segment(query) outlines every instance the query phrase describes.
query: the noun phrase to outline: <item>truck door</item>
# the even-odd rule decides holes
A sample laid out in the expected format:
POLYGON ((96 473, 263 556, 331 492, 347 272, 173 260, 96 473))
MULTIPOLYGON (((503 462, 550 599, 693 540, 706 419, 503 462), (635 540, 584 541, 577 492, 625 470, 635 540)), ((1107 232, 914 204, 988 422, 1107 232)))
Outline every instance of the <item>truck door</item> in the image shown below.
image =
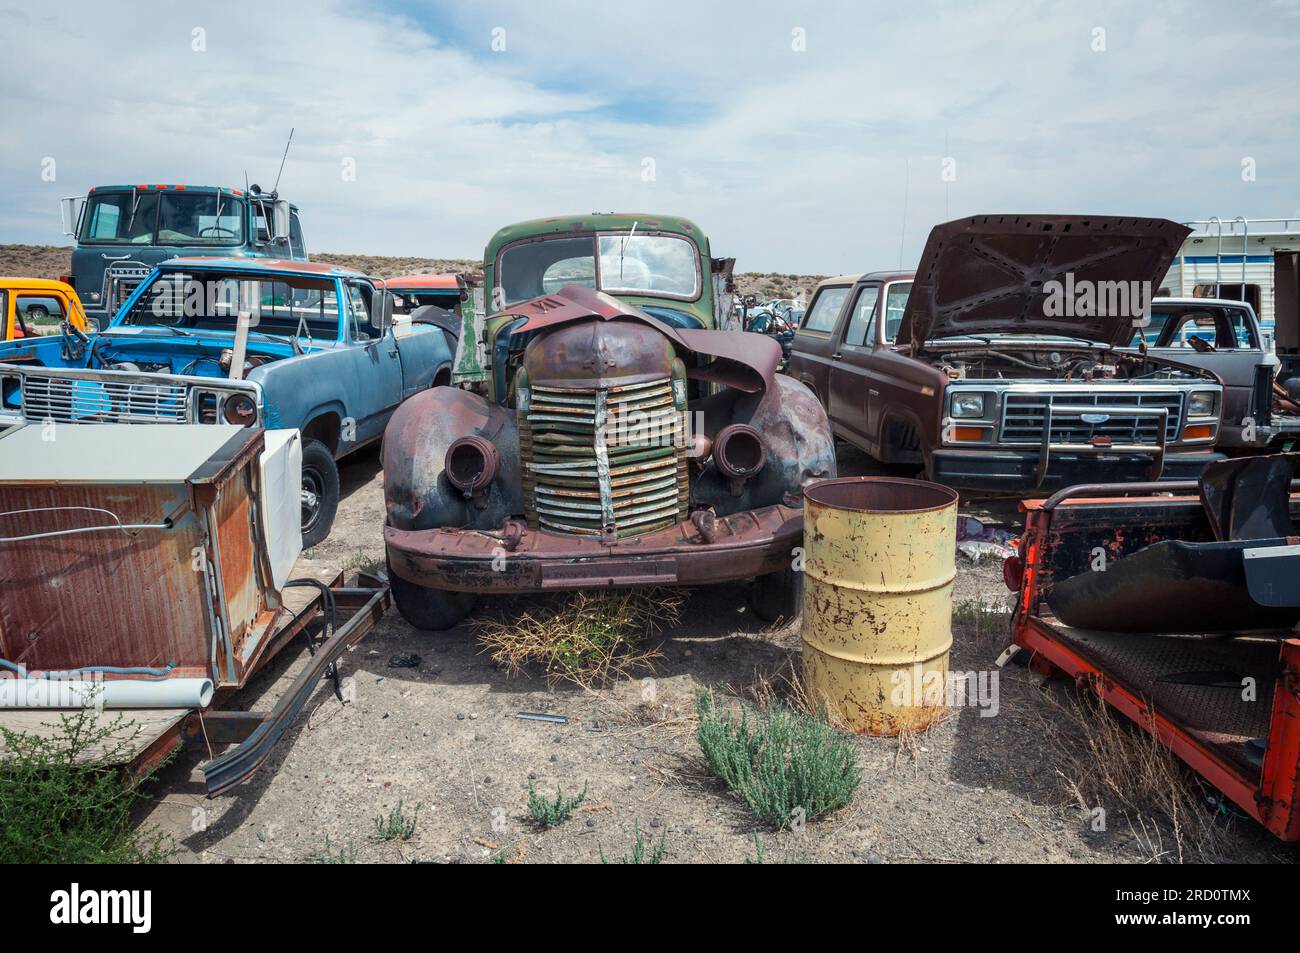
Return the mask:
POLYGON ((806 312, 794 339, 789 373, 816 393, 823 406, 827 406, 829 390, 829 374, 832 356, 838 343, 834 336, 839 324, 839 317, 851 289, 851 284, 823 286, 817 291, 806 312))
POLYGON ((403 373, 398 346, 391 327, 382 333, 371 326, 369 302, 370 287, 356 281, 347 281, 344 314, 348 339, 347 350, 354 356, 352 361, 355 378, 349 394, 349 403, 355 402, 358 442, 364 442, 381 433, 389 413, 401 402, 403 373))
POLYGON ((869 450, 866 424, 869 389, 868 366, 872 354, 881 284, 873 282, 857 286, 854 290, 847 319, 841 322, 838 334, 838 348, 830 355, 828 413, 855 445, 864 450, 869 450))

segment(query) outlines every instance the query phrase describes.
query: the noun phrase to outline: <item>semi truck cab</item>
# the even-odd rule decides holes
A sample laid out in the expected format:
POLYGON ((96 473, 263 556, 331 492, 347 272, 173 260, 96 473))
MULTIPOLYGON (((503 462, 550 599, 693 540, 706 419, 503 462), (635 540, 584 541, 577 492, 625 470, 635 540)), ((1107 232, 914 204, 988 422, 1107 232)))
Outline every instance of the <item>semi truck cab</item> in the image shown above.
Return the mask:
POLYGON ((96 186, 87 195, 62 199, 61 211, 64 233, 76 239, 70 273, 62 279, 73 286, 90 322, 105 328, 114 313, 157 263, 176 257, 209 256, 308 260, 299 209, 273 192, 264 192, 255 184, 244 190, 209 186, 144 184, 96 186))

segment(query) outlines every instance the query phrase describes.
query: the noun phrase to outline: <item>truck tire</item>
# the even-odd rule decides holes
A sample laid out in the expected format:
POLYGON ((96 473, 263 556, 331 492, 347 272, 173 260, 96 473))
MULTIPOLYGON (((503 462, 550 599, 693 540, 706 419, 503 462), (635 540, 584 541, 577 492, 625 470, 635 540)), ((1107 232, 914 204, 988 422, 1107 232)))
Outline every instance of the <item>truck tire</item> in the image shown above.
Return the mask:
POLYGON ((765 622, 774 622, 781 618, 791 621, 798 616, 802 608, 803 574, 792 569, 786 569, 756 577, 752 587, 750 600, 756 617, 765 622))
POLYGON ((416 585, 395 574, 388 563, 387 574, 392 595, 401 616, 414 628, 426 631, 442 631, 453 628, 473 611, 477 601, 476 595, 472 593, 434 589, 416 585))
POLYGON ((304 442, 302 453, 302 544, 304 548, 309 548, 321 542, 328 536, 335 518, 340 496, 340 486, 338 469, 332 454, 326 445, 317 440, 309 439, 304 442))

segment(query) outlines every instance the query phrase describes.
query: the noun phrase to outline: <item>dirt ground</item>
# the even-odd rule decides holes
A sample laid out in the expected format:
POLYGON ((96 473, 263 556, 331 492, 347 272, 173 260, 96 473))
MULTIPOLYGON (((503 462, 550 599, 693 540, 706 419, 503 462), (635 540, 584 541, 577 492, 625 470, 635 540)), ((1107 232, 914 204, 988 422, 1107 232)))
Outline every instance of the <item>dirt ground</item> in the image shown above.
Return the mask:
MULTIPOLYGON (((1065 759, 1044 737, 1045 691, 1073 692, 1068 686, 1042 687, 1040 677, 1012 664, 1000 671, 997 715, 965 707, 925 733, 897 739, 855 738, 863 781, 853 804, 796 832, 757 830, 745 808, 707 775, 693 735, 692 698, 700 686, 738 698, 799 659, 798 625, 771 630, 752 616, 741 584, 692 591, 681 625, 668 634, 656 673, 654 706, 643 707, 640 679, 595 692, 507 674, 483 654, 467 624, 435 637, 408 627, 395 610, 342 663, 356 701, 343 706, 324 684, 258 775, 227 796, 206 800, 191 757, 169 764, 149 789, 154 799, 140 820, 168 832, 179 844, 178 862, 311 861, 342 851, 359 862, 485 863, 503 850, 510 861, 593 863, 629 852, 637 829, 666 844, 666 862, 738 863, 754 855, 757 832, 769 862, 1148 862, 1154 852, 1140 832, 1119 821, 1097 834, 1062 786, 1065 759), (587 790, 586 802, 566 824, 546 832, 535 829, 526 810, 529 781, 542 792, 587 790), (401 801, 407 811, 421 805, 416 832, 409 841, 378 838, 373 821, 401 801), (517 719, 521 710, 567 716, 563 726, 517 719), (390 659, 406 652, 421 657, 417 668, 391 668, 390 659)), ((345 497, 334 532, 309 555, 322 568, 382 563, 382 476, 375 451, 366 451, 343 467, 345 497)), ((957 625, 951 660, 953 670, 987 670, 1007 640, 1003 632, 957 625)), ((1242 816, 1234 819, 1229 860, 1292 862, 1299 856, 1242 816)), ((954 601, 1006 605, 998 564, 960 561, 954 601)), ((268 707, 306 656, 302 650, 285 652, 239 699, 247 707, 268 707)), ((841 473, 869 471, 864 457, 841 446, 841 473)))

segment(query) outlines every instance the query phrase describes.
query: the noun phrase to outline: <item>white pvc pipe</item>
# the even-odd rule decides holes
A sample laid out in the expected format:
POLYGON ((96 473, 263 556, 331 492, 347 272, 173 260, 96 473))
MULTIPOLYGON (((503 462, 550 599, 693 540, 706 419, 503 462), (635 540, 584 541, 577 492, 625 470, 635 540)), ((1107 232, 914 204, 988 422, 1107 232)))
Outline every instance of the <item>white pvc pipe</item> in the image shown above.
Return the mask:
POLYGON ((155 680, 129 679, 78 679, 0 678, 0 709, 38 709, 81 708, 130 709, 173 708, 184 709, 205 708, 213 701, 214 683, 208 678, 171 678, 155 680))

